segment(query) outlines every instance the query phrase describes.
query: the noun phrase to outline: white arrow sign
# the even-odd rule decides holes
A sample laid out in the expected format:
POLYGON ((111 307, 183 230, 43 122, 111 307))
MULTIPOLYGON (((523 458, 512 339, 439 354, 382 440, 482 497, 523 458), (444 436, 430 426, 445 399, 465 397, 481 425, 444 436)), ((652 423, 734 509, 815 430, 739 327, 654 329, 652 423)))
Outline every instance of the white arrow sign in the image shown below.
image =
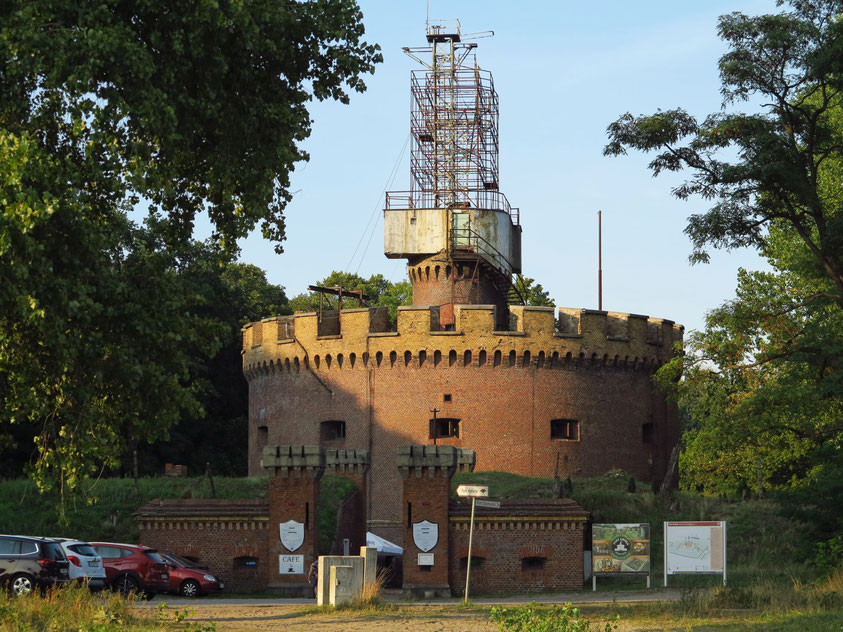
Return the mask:
POLYGON ((476 504, 477 507, 494 508, 500 508, 501 506, 500 501, 478 500, 477 499, 476 504))
POLYGON ((457 495, 461 497, 488 497, 489 493, 489 489, 488 486, 467 485, 459 485, 456 490, 457 495))

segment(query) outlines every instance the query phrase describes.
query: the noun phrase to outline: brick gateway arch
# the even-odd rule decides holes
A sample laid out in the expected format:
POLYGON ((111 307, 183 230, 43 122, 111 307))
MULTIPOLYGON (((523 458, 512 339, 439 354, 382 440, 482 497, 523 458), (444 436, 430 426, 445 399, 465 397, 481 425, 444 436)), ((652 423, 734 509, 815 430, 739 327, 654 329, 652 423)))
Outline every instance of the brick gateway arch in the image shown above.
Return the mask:
MULTIPOLYGON (((348 536, 355 554, 366 542, 365 514, 369 457, 365 450, 326 450, 315 445, 266 446, 261 463, 270 473, 266 499, 241 500, 154 500, 136 512, 142 544, 201 560, 227 582, 227 591, 240 592, 268 589, 289 595, 312 596, 306 580, 307 569, 319 553, 319 499, 321 480, 325 472, 349 478, 358 488, 357 499, 348 510, 359 516, 348 536), (282 543, 281 528, 292 523, 292 537, 282 543)), ((479 593, 511 592, 521 586, 526 591, 580 589, 583 582, 583 532, 590 515, 572 500, 503 500, 499 509, 477 509, 474 550, 472 557, 472 580, 479 593)), ((415 445, 398 448, 395 464, 401 476, 404 592, 426 597, 459 594, 464 587, 468 537, 468 503, 450 500, 451 479, 456 472, 474 469, 475 451, 451 446, 415 445), (437 537, 422 543, 414 534, 420 523, 433 526, 437 537)))

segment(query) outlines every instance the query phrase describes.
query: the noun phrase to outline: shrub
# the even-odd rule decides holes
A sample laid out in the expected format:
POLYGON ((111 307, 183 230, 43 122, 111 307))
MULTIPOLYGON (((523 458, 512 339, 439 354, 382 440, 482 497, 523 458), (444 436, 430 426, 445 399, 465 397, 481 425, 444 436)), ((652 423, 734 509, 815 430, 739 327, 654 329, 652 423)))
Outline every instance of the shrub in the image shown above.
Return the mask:
POLYGON ((829 574, 838 569, 843 569, 843 535, 836 535, 836 536, 824 542, 820 542, 816 544, 815 564, 818 570, 824 574, 829 574))
POLYGON ((608 622, 598 628, 592 628, 590 622, 580 617, 580 611, 569 603, 561 606, 555 606, 548 608, 539 608, 534 602, 526 605, 508 608, 498 606, 491 608, 490 619, 497 624, 501 632, 612 632, 617 629, 617 618, 612 622, 608 622))

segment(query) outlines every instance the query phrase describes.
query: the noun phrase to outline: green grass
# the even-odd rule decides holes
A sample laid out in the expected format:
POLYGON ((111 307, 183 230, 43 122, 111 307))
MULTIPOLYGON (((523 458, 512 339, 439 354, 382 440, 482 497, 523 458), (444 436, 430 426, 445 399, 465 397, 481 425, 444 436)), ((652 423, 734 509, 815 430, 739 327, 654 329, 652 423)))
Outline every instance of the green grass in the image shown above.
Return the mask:
POLYGON ((324 475, 321 480, 319 503, 319 515, 320 553, 324 555, 330 554, 337 526, 338 510, 341 503, 356 491, 356 486, 349 480, 343 477, 331 475, 324 475))
MULTIPOLYGON (((133 514, 143 505, 154 499, 213 498, 210 482, 206 477, 182 478, 148 477, 139 479, 136 484, 133 479, 108 478, 87 482, 69 502, 67 509, 68 525, 59 524, 58 497, 54 494, 40 494, 32 481, 24 479, 6 480, 0 482, 0 533, 64 537, 75 537, 90 541, 116 541, 133 543, 138 541, 139 533, 133 514)), ((325 475, 322 480, 320 499, 320 521, 321 545, 327 553, 333 540, 339 504, 356 488, 348 479, 325 475)), ((250 478, 213 477, 216 498, 265 498, 267 491, 267 479, 262 477, 250 478)))
MULTIPOLYGON (((177 629, 186 629, 179 623, 187 617, 187 612, 158 610, 151 619, 136 616, 131 609, 133 601, 109 592, 93 594, 84 586, 73 585, 59 590, 51 591, 44 597, 33 594, 16 598, 12 597, 5 591, 0 591, 0 632, 80 632, 161 632, 177 629)), ((207 628, 193 626, 197 632, 207 628)))
MULTIPOLYGON (((155 477, 138 479, 137 486, 132 479, 106 478, 85 483, 76 496, 69 501, 67 509, 68 525, 59 524, 59 498, 53 494, 40 494, 32 481, 22 479, 0 481, 0 533, 22 534, 61 537, 75 537, 91 541, 114 541, 137 542, 139 533, 132 513, 144 504, 156 498, 212 498, 211 487, 206 477, 176 478, 155 477)), ((214 482, 217 498, 257 498, 266 497, 266 478, 215 478, 214 482)))

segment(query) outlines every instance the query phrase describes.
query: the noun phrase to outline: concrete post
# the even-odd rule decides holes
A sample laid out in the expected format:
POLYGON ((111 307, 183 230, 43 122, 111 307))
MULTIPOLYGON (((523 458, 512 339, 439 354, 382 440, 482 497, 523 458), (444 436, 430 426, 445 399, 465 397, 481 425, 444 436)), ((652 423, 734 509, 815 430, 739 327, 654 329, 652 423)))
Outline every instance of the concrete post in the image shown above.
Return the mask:
POLYGON ((362 546, 364 547, 360 547, 360 556, 364 558, 364 583, 371 585, 377 581, 377 551, 376 547, 362 546))
POLYGON ((334 567, 341 566, 350 567, 354 569, 353 577, 355 578, 354 591, 355 598, 362 592, 365 570, 365 559, 360 556, 319 556, 318 564, 317 605, 320 606, 328 604, 335 605, 332 600, 331 596, 332 592, 332 572, 334 567))

